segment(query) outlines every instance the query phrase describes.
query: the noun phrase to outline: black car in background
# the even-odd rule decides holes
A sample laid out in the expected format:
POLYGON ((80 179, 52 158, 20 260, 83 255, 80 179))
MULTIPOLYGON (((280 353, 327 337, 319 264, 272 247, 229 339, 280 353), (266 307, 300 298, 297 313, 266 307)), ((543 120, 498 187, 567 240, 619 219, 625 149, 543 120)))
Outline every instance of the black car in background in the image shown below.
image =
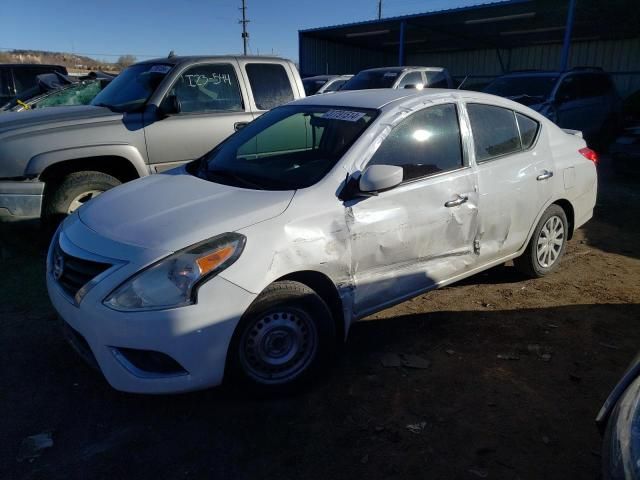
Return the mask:
POLYGON ((0 64, 0 105, 5 104, 27 90, 36 87, 38 82, 37 79, 38 75, 57 72, 65 75, 69 74, 64 66, 39 64, 0 64))

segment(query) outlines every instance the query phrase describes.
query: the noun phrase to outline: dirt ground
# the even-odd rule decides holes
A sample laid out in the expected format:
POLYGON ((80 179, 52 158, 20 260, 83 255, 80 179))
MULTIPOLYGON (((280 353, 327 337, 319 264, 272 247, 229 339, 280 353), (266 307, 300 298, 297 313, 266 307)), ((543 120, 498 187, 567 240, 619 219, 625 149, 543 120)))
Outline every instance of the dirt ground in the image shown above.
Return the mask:
POLYGON ((337 479, 427 478, 594 479, 599 477, 601 441, 593 421, 599 407, 640 346, 640 181, 612 179, 603 165, 596 217, 571 240, 560 271, 542 280, 525 280, 510 266, 499 267, 455 285, 409 301, 354 326, 345 350, 332 370, 303 393, 284 399, 260 400, 223 388, 176 396, 140 396, 117 393, 100 376, 87 368, 64 342, 43 285, 44 253, 37 229, 0 225, 0 479, 134 478, 337 479), (23 438, 51 431, 54 444, 35 460, 18 462, 23 438), (382 365, 401 355, 415 355, 430 362, 428 368, 418 369, 382 365))

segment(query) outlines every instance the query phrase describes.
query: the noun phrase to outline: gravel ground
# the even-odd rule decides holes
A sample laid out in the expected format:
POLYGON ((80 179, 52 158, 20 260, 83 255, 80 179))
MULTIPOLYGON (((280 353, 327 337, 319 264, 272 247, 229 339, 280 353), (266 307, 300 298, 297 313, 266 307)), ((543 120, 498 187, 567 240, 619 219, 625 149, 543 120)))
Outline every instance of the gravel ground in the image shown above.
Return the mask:
POLYGON ((610 178, 604 165, 596 217, 571 240, 559 272, 541 280, 525 280, 509 264, 389 309, 354 326, 348 344, 332 370, 303 393, 289 398, 262 400, 222 388, 176 396, 140 396, 118 393, 79 360, 62 339, 56 319, 46 297, 43 279, 44 248, 37 228, 0 225, 0 357, 3 368, 0 377, 0 479, 135 478, 334 479, 421 478, 594 479, 599 477, 601 442, 593 420, 604 399, 638 349, 640 337, 640 182, 610 178), (35 459, 24 459, 23 439, 39 433, 50 433, 54 444, 35 459), (422 368, 387 366, 398 362, 422 368))

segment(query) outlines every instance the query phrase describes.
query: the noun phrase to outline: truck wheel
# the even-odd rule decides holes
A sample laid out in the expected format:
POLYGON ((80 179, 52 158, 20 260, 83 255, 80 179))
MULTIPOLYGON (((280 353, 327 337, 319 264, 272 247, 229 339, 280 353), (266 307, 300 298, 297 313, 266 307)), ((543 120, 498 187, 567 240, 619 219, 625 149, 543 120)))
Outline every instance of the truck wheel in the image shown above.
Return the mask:
POLYGON ((119 180, 112 176, 101 172, 91 171, 85 171, 72 173, 63 178, 53 191, 49 193, 45 199, 44 218, 48 223, 57 223, 65 217, 93 198, 110 189, 121 184, 119 180))
POLYGON ((260 393, 269 394, 288 392, 300 386, 309 379, 330 359, 335 346, 335 327, 329 308, 319 295, 306 285, 293 281, 279 281, 268 287, 254 302, 244 315, 235 331, 228 354, 228 370, 234 383, 246 386, 260 393))
POLYGON ((553 204, 547 208, 536 227, 529 243, 523 254, 514 260, 514 264, 521 272, 530 277, 535 278, 545 276, 556 269, 565 250, 569 232, 568 223, 565 212, 560 206, 553 204))

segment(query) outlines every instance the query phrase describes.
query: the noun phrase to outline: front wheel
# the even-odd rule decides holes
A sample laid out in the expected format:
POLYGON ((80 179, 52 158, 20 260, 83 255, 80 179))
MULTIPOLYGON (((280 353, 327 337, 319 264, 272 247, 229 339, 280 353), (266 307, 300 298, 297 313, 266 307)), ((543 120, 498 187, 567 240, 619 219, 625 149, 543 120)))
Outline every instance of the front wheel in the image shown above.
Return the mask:
POLYGON ((72 213, 84 204, 102 193, 122 183, 113 176, 101 172, 91 171, 73 172, 63 178, 61 182, 55 186, 45 199, 44 220, 50 224, 58 224, 63 218, 72 213))
POLYGON ((565 251, 569 232, 567 219, 564 211, 560 206, 553 204, 543 214, 535 229, 527 248, 522 255, 514 260, 515 266, 526 275, 535 278, 544 276, 554 271, 558 266, 565 251))
POLYGON ((328 361, 335 345, 335 327, 330 311, 325 302, 309 287, 301 283, 293 281, 279 281, 268 287, 254 302, 242 318, 237 328, 229 350, 229 364, 232 380, 248 386, 264 393, 280 393, 297 387, 310 378, 328 361))

